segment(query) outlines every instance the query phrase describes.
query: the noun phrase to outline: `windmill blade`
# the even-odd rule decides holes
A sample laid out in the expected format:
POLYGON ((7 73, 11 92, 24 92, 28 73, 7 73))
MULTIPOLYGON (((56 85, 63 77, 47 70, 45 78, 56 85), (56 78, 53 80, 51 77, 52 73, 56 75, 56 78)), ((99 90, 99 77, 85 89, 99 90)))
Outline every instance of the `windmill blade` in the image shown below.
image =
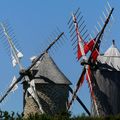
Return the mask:
POLYGON ((102 26, 98 20, 97 23, 100 29, 102 29, 102 26))
MULTIPOLYGON (((83 59, 86 59, 84 51, 83 44, 84 42, 82 37, 80 33, 82 32, 85 27, 82 28, 81 32, 79 32, 78 25, 76 18, 77 17, 73 14, 72 13, 73 19, 73 21, 75 26, 76 34, 78 41, 78 45, 82 55, 83 59)), ((84 33, 83 32, 83 34, 84 34, 84 33)))
MULTIPOLYGON (((83 46, 82 44, 83 40, 80 34, 84 29, 86 26, 87 25, 83 26, 83 27, 80 32, 79 34, 77 19, 76 21, 76 17, 73 13, 72 17, 73 15, 73 20, 75 27, 77 39, 78 41, 78 45, 81 52, 82 56, 84 60, 86 59, 83 46)), ((81 84, 77 83, 76 89, 73 93, 72 99, 71 100, 68 105, 68 109, 69 109, 73 102, 76 96, 77 91, 82 84, 84 80, 85 70, 87 69, 84 69, 82 73, 79 81, 81 84)), ((83 34, 84 34, 84 33, 83 32, 83 34)), ((76 42, 76 41, 75 40, 75 42, 76 42)), ((75 47, 76 47, 76 46, 75 45, 75 47)))
MULTIPOLYGON (((61 39, 63 39, 57 42, 61 45, 63 45, 64 40, 65 42, 64 38, 67 39, 67 36, 66 38, 65 33, 62 37, 61 35, 61 39), (63 41, 62 42, 62 40, 63 40, 63 41)), ((58 37, 59 33, 61 33, 61 30, 59 28, 58 26, 55 32, 55 33, 58 37)))
MULTIPOLYGON (((71 20, 70 18, 71 22, 68 22, 68 25, 69 31, 72 37, 72 34, 75 32, 74 25, 73 17, 71 15, 71 20), (72 32, 72 33, 71 34, 71 32, 72 32)), ((79 13, 79 7, 76 12, 73 14, 75 15, 77 19, 79 19, 78 22, 79 23, 83 22, 83 16, 81 14, 81 10, 79 13), (79 18, 80 17, 80 20, 79 18)), ((79 28, 80 28, 80 27, 79 26, 79 28)))
POLYGON ((28 75, 30 71, 32 68, 33 66, 34 68, 34 66, 46 52, 48 52, 51 47, 57 42, 64 33, 63 31, 49 46, 45 49, 43 53, 38 56, 33 62, 31 65, 32 66, 29 66, 23 73, 21 70, 20 75, 17 79, 13 84, 6 92, 0 99, 0 104, 10 92, 16 84, 20 82, 23 78, 24 76, 28 75))
MULTIPOLYGON (((17 79, 14 75, 12 82, 11 81, 10 88, 17 80, 17 79)), ((18 85, 17 84, 12 88, 11 92, 13 92, 17 90, 18 89, 18 85)))
POLYGON ((81 74, 80 78, 77 83, 75 91, 73 91, 72 95, 73 93, 73 95, 71 100, 68 105, 68 109, 70 109, 71 106, 75 99, 77 99, 76 95, 80 87, 81 87, 84 80, 84 77, 86 73, 88 77, 88 85, 90 86, 91 97, 92 95, 93 100, 97 113, 98 117, 99 115, 98 108, 94 94, 93 89, 91 82, 91 80, 89 76, 88 76, 89 74, 87 73, 89 73, 87 68, 88 66, 87 64, 83 69, 83 70, 81 74))
MULTIPOLYGON (((9 51, 11 51, 11 55, 13 67, 15 67, 18 63, 13 54, 12 50, 9 51)), ((23 57, 23 54, 17 50, 17 54, 16 54, 19 60, 20 59, 23 57)))
POLYGON ((14 68, 17 64, 17 62, 12 53, 11 52, 12 64, 14 68))
POLYGON ((101 37, 103 36, 105 29, 107 26, 110 20, 110 18, 113 12, 114 8, 112 8, 109 14, 109 15, 106 20, 103 27, 98 36, 96 39, 96 43, 94 45, 90 55, 88 59, 88 62, 92 61, 91 60, 93 51, 99 46, 97 45, 101 43, 101 37))
MULTIPOLYGON (((105 41, 108 37, 109 39, 109 37, 111 33, 110 34, 112 25, 114 23, 114 19, 112 14, 111 16, 111 19, 109 23, 110 23, 107 30, 106 29, 106 33, 103 37, 103 38, 105 41)), ((105 6, 105 12, 107 16, 109 15, 109 11, 112 9, 109 2, 107 2, 107 6, 105 6)))
POLYGON ((95 28, 97 32, 98 35, 99 31, 96 25, 95 28))
POLYGON ((90 88, 90 93, 94 104, 98 117, 99 115, 98 106, 96 100, 95 93, 94 95, 93 87, 91 82, 92 80, 91 79, 91 75, 90 66, 88 64, 86 67, 86 73, 88 84, 90 88))
POLYGON ((42 114, 44 113, 44 112, 40 103, 37 92, 35 88, 35 84, 33 79, 32 82, 29 77, 29 75, 27 76, 28 75, 24 76, 24 81, 28 81, 29 87, 28 86, 27 90, 36 102, 42 114))
MULTIPOLYGON (((102 18, 100 15, 100 20, 97 21, 97 25, 95 25, 95 29, 93 33, 94 37, 99 33, 99 31, 103 30, 102 29, 102 26, 104 26, 104 23, 107 18, 108 18, 109 14, 112 9, 108 1, 106 7, 105 5, 105 9, 106 10, 102 11, 102 18)), ((111 13, 111 18, 109 22, 109 25, 107 29, 108 30, 110 31, 111 25, 112 27, 112 23, 113 17, 111 13)), ((108 33, 108 31, 105 32, 108 33)))
MULTIPOLYGON (((44 112, 40 103, 37 93, 37 91, 36 91, 34 82, 32 81, 33 82, 29 82, 30 88, 29 86, 27 90, 33 98, 37 103, 39 108, 43 115, 44 112)), ((26 78, 28 76, 25 76, 25 80, 26 78)), ((31 80, 29 79, 28 77, 29 81, 31 80)))
POLYGON ((30 65, 26 71, 27 72, 29 72, 32 67, 37 63, 35 62, 38 62, 41 57, 47 52, 48 52, 55 43, 61 38, 64 33, 63 31, 51 44, 46 48, 48 49, 45 49, 43 53, 38 56, 32 64, 31 67, 30 65))
POLYGON ((79 50, 80 49, 81 54, 82 52, 83 58, 86 59, 85 55, 83 55, 84 54, 83 50, 84 52, 82 45, 83 47, 84 42, 84 38, 83 40, 84 37, 86 41, 87 37, 88 39, 89 33, 88 35, 88 30, 86 29, 85 20, 84 22, 82 14, 81 17, 79 14, 78 15, 79 18, 79 15, 80 17, 78 20, 77 22, 77 16, 73 13, 72 12, 72 17, 74 26, 71 27, 70 32, 70 37, 72 42, 73 50, 77 51, 76 50, 77 46, 79 50), (75 28, 75 29, 73 32, 72 29, 75 28), (80 26, 79 24, 80 21, 80 26))
POLYGON ((13 43, 11 37, 10 37, 6 28, 4 24, 2 23, 0 24, 3 30, 3 32, 7 39, 9 45, 11 49, 10 48, 12 55, 12 60, 13 58, 12 62, 14 66, 17 64, 19 65, 20 69, 24 69, 23 68, 20 62, 20 58, 24 57, 23 56, 23 54, 18 50, 17 49, 13 43))
MULTIPOLYGON (((77 15, 77 14, 81 14, 81 12, 79 12, 80 8, 78 8, 74 14, 77 15)), ((72 21, 72 17, 71 16, 67 24, 69 25, 72 21)))
MULTIPOLYGON (((107 0, 107 3, 110 11, 112 8, 109 2, 107 0)), ((111 17, 114 21, 113 15, 111 15, 111 17)))
POLYGON ((22 75, 17 78, 17 79, 12 85, 1 98, 0 100, 0 104, 5 98, 11 91, 17 83, 19 83, 24 76, 22 75))
POLYGON ((68 105, 68 110, 69 110, 76 97, 76 94, 83 83, 86 70, 85 68, 84 68, 78 81, 76 85, 76 87, 74 91, 73 92, 72 98, 68 105))
POLYGON ((2 40, 5 44, 6 42, 8 46, 9 45, 7 41, 6 40, 7 36, 8 38, 8 34, 10 39, 11 37, 11 39, 14 44, 14 46, 17 46, 17 48, 20 48, 20 45, 18 43, 18 41, 17 41, 13 30, 12 27, 5 22, 1 22, 0 29, 0 35, 4 36, 3 40, 2 40), (7 35, 6 36, 6 34, 7 34, 7 35), (5 39, 4 40, 4 38, 5 38, 5 39))
POLYGON ((90 39, 90 34, 88 34, 90 33, 86 34, 85 38, 84 36, 83 39, 85 41, 87 40, 85 39, 90 39))
MULTIPOLYGON (((90 112, 89 111, 80 98, 76 95, 76 99, 80 104, 89 116, 91 116, 90 112)), ((69 91, 73 94, 73 91, 71 87, 69 87, 69 91)))
POLYGON ((36 99, 35 95, 31 87, 30 86, 27 90, 34 99, 36 99))
POLYGON ((20 59, 24 56, 23 55, 20 51, 16 49, 18 58, 20 59))
MULTIPOLYGON (((63 36, 62 35, 60 39, 62 39, 57 42, 56 43, 52 48, 50 51, 50 53, 52 49, 52 52, 57 51, 62 45, 63 47, 63 45, 65 41, 65 37, 63 36)), ((57 26, 56 29, 56 30, 52 32, 52 35, 50 36, 52 41, 53 38, 56 38, 61 32, 57 26)))

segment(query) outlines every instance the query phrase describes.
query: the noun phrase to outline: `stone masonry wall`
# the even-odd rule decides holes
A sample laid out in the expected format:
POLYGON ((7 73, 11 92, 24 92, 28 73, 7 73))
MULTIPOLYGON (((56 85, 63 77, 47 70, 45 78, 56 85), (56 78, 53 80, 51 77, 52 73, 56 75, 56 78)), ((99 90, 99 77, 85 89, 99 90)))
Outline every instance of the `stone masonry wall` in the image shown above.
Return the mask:
MULTIPOLYGON (((60 112, 66 110, 66 104, 68 97, 68 85, 52 84, 36 84, 37 94, 38 92, 40 103, 42 106, 43 111, 47 114, 48 114, 52 115, 60 112)), ((42 113, 39 110, 39 109, 36 103, 32 97, 30 96, 29 96, 25 98, 25 100, 24 115, 26 116, 31 113, 33 113, 33 114, 37 112, 38 113, 42 113)))
MULTIPOLYGON (((113 115, 119 114, 120 112, 120 91, 119 93, 120 89, 120 73, 119 71, 115 71, 101 70, 95 70, 97 71, 92 71, 92 75, 93 89, 96 97, 98 108, 98 109, 100 116, 113 115)), ((93 115, 96 115, 96 111, 93 106, 92 110, 93 108, 93 115)))

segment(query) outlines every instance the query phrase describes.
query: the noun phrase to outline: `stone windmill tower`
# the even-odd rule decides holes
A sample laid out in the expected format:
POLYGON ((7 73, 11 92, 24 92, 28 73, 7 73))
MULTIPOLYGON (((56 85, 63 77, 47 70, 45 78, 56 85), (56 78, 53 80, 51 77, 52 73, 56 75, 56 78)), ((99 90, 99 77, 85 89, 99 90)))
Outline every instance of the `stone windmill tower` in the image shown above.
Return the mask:
MULTIPOLYGON (((92 78, 94 85, 94 89, 97 102, 98 106, 98 108, 100 115, 115 115, 119 113, 120 113, 120 91, 119 93, 120 89, 120 52, 117 48, 113 39, 113 43, 111 47, 107 49, 107 51, 103 54, 105 55, 100 55, 98 58, 97 68, 94 70, 92 70, 92 78)), ((94 115, 97 114, 93 106, 93 111, 92 111, 94 115)))
MULTIPOLYGON (((48 54, 49 53, 45 53, 41 60, 37 62, 37 63, 33 68, 33 70, 38 71, 37 73, 32 80, 34 81, 35 87, 36 88, 40 103, 44 112, 44 113, 52 115, 66 110, 66 105, 68 98, 69 92, 69 88, 70 82, 65 76, 59 69, 56 65, 53 60, 48 54)), ((34 100, 30 94, 26 91, 25 93, 24 102, 24 112, 25 116, 32 113, 41 113, 41 111, 39 109, 39 108, 34 100)))
MULTIPOLYGON (((99 111, 99 106, 98 101, 96 95, 96 94, 100 97, 101 97, 100 93, 97 92, 96 89, 93 89, 97 86, 96 85, 92 76, 94 70, 95 71, 96 71, 97 63, 97 58, 99 55, 100 44, 102 40, 104 32, 106 31, 106 28, 109 23, 109 22, 111 19, 111 18, 114 8, 111 8, 110 4, 108 3, 107 2, 108 8, 108 9, 106 8, 107 15, 103 14, 105 18, 104 22, 102 18, 101 17, 102 24, 102 25, 100 24, 101 22, 98 22, 98 27, 99 25, 100 31, 95 25, 96 32, 97 30, 97 36, 96 34, 93 38, 91 34, 90 36, 91 38, 87 37, 90 35, 85 35, 87 31, 88 30, 85 30, 86 25, 82 25, 84 24, 84 20, 82 20, 83 16, 82 15, 79 19, 80 14, 81 16, 81 12, 79 13, 78 11, 72 14, 72 20, 70 19, 68 23, 70 30, 70 35, 73 47, 73 51, 74 49, 76 54, 77 52, 77 57, 75 57, 79 60, 82 59, 81 62, 80 62, 83 67, 82 68, 81 74, 76 84, 76 87, 73 93, 71 100, 70 100, 68 105, 68 109, 70 108, 73 102, 76 98, 76 94, 83 84, 84 80, 86 80, 88 84, 89 90, 90 88, 90 93, 92 104, 93 104, 92 109, 95 111, 93 115, 93 113, 94 112, 89 112, 88 115, 92 115, 100 116, 104 115, 99 111), (86 55, 90 50, 90 54, 88 56, 86 55), (88 38, 90 39, 86 41, 86 38, 88 38), (70 21, 74 20, 73 21, 73 22, 70 21), (76 27, 75 28, 75 29, 72 28, 76 27), (80 22, 80 26, 79 24, 80 22)), ((101 83, 101 81, 99 81, 99 75, 98 78, 99 83, 101 83)), ((107 105, 107 102, 106 103, 107 105)), ((110 110, 110 107, 109 108, 110 110)))
MULTIPOLYGON (((92 103, 91 109, 92 109, 91 113, 87 115, 99 116, 114 115, 115 115, 120 113, 120 92, 119 94, 120 88, 120 53, 115 44, 115 42, 113 39, 113 43, 111 47, 106 51, 104 55, 98 55, 100 54, 99 52, 100 44, 102 40, 103 34, 107 25, 109 22, 113 12, 114 8, 111 8, 108 16, 107 16, 103 26, 100 32, 98 30, 98 35, 94 38, 87 42, 82 41, 84 40, 82 34, 79 32, 77 19, 75 14, 73 14, 73 21, 75 25, 76 34, 77 38, 78 41, 72 39, 73 43, 73 46, 76 42, 77 44, 75 47, 77 46, 77 57, 78 59, 83 58, 83 59, 80 64, 84 66, 81 73, 80 77, 76 85, 76 88, 74 92, 71 100, 69 103, 69 105, 68 107, 69 109, 73 102, 76 98, 77 91, 79 90, 82 85, 85 78, 85 76, 87 76, 86 79, 87 80, 90 91, 92 103), (86 60, 86 55, 88 51, 92 51, 91 52, 88 58, 86 60), (97 49, 98 53, 99 54, 93 54, 95 53, 97 49)), ((71 36, 74 34, 70 33, 72 34, 71 36)))

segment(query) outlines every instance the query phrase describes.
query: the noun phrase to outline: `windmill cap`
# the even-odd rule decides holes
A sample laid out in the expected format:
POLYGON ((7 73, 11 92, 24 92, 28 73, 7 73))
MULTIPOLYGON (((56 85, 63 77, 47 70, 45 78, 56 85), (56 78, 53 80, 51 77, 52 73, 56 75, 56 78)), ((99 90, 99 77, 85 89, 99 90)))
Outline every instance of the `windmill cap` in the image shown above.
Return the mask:
POLYGON ((119 71, 120 71, 120 52, 118 48, 117 48, 115 44, 115 40, 113 40, 112 43, 112 45, 108 48, 104 54, 105 55, 101 55, 98 57, 98 61, 99 61, 104 64, 106 64, 119 71))
POLYGON ((112 44, 110 48, 108 48, 104 54, 104 56, 109 56, 113 57, 118 56, 116 57, 120 56, 120 52, 118 48, 117 48, 115 44, 115 40, 112 40, 112 44))
POLYGON ((47 84, 45 83, 49 84, 47 83, 63 84, 69 84, 67 85, 71 84, 71 83, 66 76, 62 73, 53 60, 48 54, 49 53, 45 53, 42 60, 41 60, 36 68, 32 68, 38 70, 37 74, 35 76, 35 83, 41 83, 45 84, 43 83, 47 84))

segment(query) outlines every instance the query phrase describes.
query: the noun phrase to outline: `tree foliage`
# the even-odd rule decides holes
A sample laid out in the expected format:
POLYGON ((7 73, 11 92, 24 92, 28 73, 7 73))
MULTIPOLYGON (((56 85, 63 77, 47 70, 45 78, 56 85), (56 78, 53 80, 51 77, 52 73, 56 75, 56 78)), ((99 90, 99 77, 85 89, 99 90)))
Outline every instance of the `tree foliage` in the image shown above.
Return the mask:
POLYGON ((0 111, 0 120, 120 120, 120 114, 115 116, 98 117, 90 117, 86 116, 83 112, 80 116, 71 116, 71 112, 65 112, 67 111, 59 113, 53 116, 52 116, 45 114, 40 115, 36 113, 37 114, 32 115, 34 114, 31 114, 26 118, 23 117, 23 114, 14 113, 14 112, 9 113, 6 111, 2 112, 4 111, 0 111))

